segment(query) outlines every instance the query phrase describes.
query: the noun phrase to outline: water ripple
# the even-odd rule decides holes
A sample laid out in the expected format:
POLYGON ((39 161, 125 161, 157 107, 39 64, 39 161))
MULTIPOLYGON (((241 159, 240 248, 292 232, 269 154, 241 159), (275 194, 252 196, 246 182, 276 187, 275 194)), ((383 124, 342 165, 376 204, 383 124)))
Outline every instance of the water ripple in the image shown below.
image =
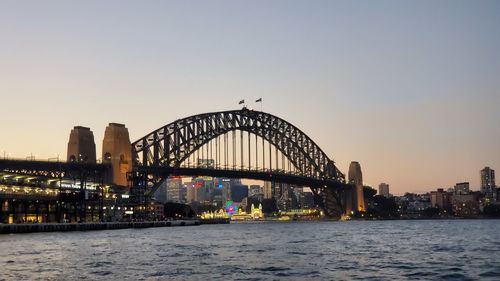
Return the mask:
POLYGON ((0 236, 0 280, 220 280, 402 280, 500 280, 500 245, 498 234, 500 230, 500 220, 468 220, 432 221, 319 222, 261 223, 198 226, 194 229, 189 227, 122 230, 91 232, 18 234, 0 236))

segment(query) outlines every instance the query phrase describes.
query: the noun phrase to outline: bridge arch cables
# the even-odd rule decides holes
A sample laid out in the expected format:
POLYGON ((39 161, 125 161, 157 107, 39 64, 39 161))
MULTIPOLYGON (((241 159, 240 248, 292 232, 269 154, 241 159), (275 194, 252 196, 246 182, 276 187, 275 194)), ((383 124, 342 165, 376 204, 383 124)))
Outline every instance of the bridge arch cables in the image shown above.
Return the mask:
POLYGON ((200 114, 177 120, 150 133, 132 144, 132 154, 135 167, 168 168, 203 168, 219 170, 224 170, 258 172, 293 175, 321 181, 345 182, 344 175, 314 141, 298 128, 283 119, 264 112, 243 109, 237 110, 200 114))

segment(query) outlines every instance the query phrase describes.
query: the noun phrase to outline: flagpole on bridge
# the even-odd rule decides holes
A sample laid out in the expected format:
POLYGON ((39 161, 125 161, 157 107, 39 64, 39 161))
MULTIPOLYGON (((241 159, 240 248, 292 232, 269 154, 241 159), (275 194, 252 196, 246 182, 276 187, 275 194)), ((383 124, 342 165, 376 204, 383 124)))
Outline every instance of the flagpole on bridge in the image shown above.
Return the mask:
POLYGON ((255 102, 258 103, 260 103, 261 107, 261 112, 263 112, 263 105, 262 98, 257 99, 255 102))

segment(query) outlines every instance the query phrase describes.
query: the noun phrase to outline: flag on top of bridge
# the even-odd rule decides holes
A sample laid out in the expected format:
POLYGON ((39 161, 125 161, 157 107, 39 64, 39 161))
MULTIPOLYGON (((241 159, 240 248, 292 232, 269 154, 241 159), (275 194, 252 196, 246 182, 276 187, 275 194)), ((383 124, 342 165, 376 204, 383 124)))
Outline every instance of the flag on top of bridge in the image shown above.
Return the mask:
POLYGON ((238 105, 239 104, 244 104, 245 102, 246 101, 243 100, 239 101, 238 105))
POLYGON ((262 102, 262 98, 260 98, 255 101, 256 102, 262 102))

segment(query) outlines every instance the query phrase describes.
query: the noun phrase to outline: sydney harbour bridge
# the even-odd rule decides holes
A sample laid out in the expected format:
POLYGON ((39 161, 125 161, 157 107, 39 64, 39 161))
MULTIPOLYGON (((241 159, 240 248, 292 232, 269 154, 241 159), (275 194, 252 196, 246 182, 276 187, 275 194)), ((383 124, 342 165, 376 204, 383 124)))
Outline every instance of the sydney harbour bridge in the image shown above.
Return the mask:
POLYGON ((170 176, 206 176, 232 178, 241 178, 283 183, 310 188, 318 205, 322 208, 327 216, 338 218, 346 212, 346 208, 356 196, 356 181, 350 178, 350 184, 346 183, 345 175, 337 168, 334 162, 313 140, 297 127, 283 119, 268 113, 244 108, 240 110, 235 110, 200 114, 177 120, 160 128, 125 146, 125 153, 112 153, 103 151, 102 163, 89 165, 86 158, 67 155, 69 162, 58 163, 28 160, 24 161, 0 160, 0 171, 22 174, 55 176, 61 179, 72 174, 73 181, 78 177, 80 190, 84 190, 90 175, 104 184, 125 185, 116 180, 120 173, 125 175, 130 200, 138 204, 148 204, 158 187, 170 176), (119 157, 118 162, 113 163, 112 159, 119 157))

